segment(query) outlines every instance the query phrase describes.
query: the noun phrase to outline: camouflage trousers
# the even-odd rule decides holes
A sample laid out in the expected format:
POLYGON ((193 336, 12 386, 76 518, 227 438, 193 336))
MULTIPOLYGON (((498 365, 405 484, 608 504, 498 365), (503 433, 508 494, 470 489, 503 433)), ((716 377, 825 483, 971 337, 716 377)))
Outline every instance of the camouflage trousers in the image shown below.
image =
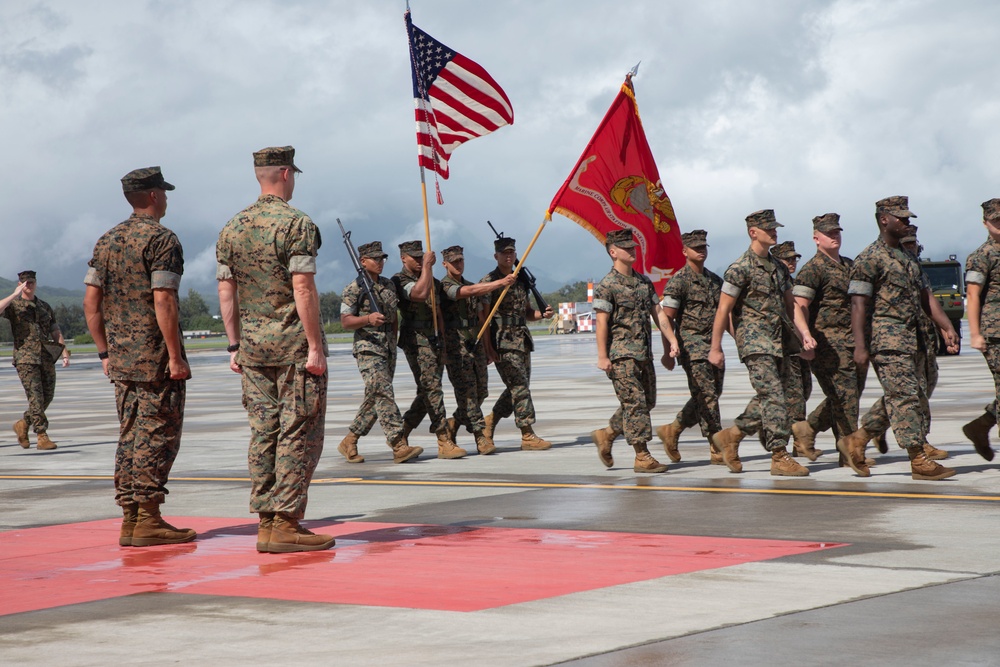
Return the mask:
POLYGON ((812 379, 810 362, 798 356, 789 356, 789 390, 785 397, 788 402, 790 415, 792 423, 806 419, 806 403, 812 394, 812 379))
POLYGON ((179 450, 186 394, 186 380, 164 380, 153 382, 115 381, 116 408, 120 424, 120 433, 116 452, 114 481, 116 503, 121 506, 137 503, 163 503, 168 492, 166 487, 171 469, 179 450))
POLYGON ((403 432, 402 419, 394 396, 393 381, 396 364, 396 355, 394 347, 388 357, 367 353, 360 353, 355 356, 365 387, 364 398, 349 428, 351 432, 360 437, 367 435, 378 420, 389 444, 401 438, 403 432))
MULTIPOLYGON (((921 350, 915 354, 915 363, 923 372, 925 391, 922 410, 924 415, 925 430, 923 437, 925 441, 930 430, 931 424, 931 415, 929 405, 929 399, 932 395, 939 379, 939 372, 935 353, 921 350)), ((885 396, 878 399, 861 419, 861 427, 874 436, 881 437, 889 430, 891 422, 886 405, 885 396)))
POLYGON ((402 417, 404 423, 415 430, 426 415, 430 420, 430 433, 437 433, 446 428, 445 420, 447 416, 443 398, 443 387, 442 380, 444 367, 441 361, 441 354, 430 345, 418 345, 402 348, 416 384, 417 392, 409 408, 402 417))
POLYGON ((700 424, 702 435, 707 438, 722 430, 719 406, 719 398, 723 390, 725 370, 717 367, 706 360, 698 360, 682 359, 681 363, 686 375, 691 396, 676 417, 682 428, 686 429, 700 424))
MULTIPOLYGON (((872 356, 872 363, 883 389, 884 395, 869 410, 860 421, 863 429, 876 436, 884 434, 891 425, 897 443, 904 448, 922 447, 930 428, 928 369, 928 356, 920 352, 913 354, 891 352, 881 352, 872 356)), ((936 358, 932 363, 936 368, 936 358)))
POLYGON ((492 411, 497 420, 502 419, 514 414, 516 424, 519 428, 535 424, 535 412, 529 388, 531 369, 531 360, 530 353, 516 350, 497 350, 499 359, 496 363, 496 368, 506 388, 494 404, 492 411))
POLYGON ((623 433, 628 444, 634 447, 645 448, 646 444, 652 437, 652 428, 650 414, 656 403, 656 377, 654 363, 650 360, 639 361, 631 358, 622 358, 613 361, 608 374, 620 405, 609 421, 610 428, 618 433, 623 433))
POLYGON ((56 370, 53 364, 44 363, 42 364, 20 364, 16 365, 17 372, 25 392, 28 403, 28 409, 23 413, 23 418, 36 434, 47 432, 48 422, 45 412, 53 399, 56 381, 56 370))
POLYGON ((832 428, 835 439, 839 439, 857 430, 859 415, 859 403, 866 381, 868 366, 858 369, 853 358, 853 348, 824 346, 817 349, 815 358, 811 362, 812 371, 825 396, 824 400, 809 414, 807 420, 811 428, 818 434, 832 428))
POLYGON ((254 513, 265 512, 279 512, 297 519, 304 518, 308 497, 308 488, 323 450, 328 374, 317 376, 306 371, 304 362, 282 366, 242 367, 243 404, 247 411, 251 430, 248 459, 251 484, 250 511, 254 513))
POLYGON ((465 426, 468 431, 475 433, 482 431, 485 427, 485 422, 481 407, 488 395, 488 364, 484 344, 477 344, 471 352, 465 345, 466 341, 458 336, 449 336, 448 341, 446 369, 455 394, 456 406, 453 416, 458 425, 465 426))
POLYGON ((791 418, 786 397, 790 395, 793 386, 790 369, 789 357, 780 357, 764 354, 753 354, 746 357, 743 363, 747 366, 750 382, 757 395, 748 404, 744 411, 735 421, 735 425, 745 434, 751 435, 760 432, 761 441, 765 449, 771 451, 786 448, 790 436, 791 418))
POLYGON ((997 421, 997 406, 1000 401, 1000 339, 988 339, 987 346, 984 354, 989 368, 993 376, 995 387, 995 399, 988 404, 984 409, 986 413, 992 416, 994 423, 997 421))

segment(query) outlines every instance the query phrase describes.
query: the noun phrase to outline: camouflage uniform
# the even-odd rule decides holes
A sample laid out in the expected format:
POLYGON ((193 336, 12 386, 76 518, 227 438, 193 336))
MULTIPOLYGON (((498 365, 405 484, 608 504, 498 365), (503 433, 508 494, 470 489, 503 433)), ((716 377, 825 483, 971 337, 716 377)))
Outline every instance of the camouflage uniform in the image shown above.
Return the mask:
MULTIPOLYGON (((430 432, 439 433, 446 430, 446 411, 444 405, 442 379, 444 369, 440 350, 431 342, 434 335, 434 314, 431 309, 429 297, 426 302, 417 302, 411 299, 410 294, 419 277, 404 269, 392 277, 397 293, 401 318, 400 326, 399 347, 403 350, 415 381, 417 392, 409 408, 403 415, 403 424, 412 430, 416 428, 426 415, 430 417, 430 432)), ((441 303, 441 281, 432 279, 437 304, 441 303)))
MULTIPOLYGON (((490 331, 498 358, 496 368, 506 388, 494 404, 492 411, 497 421, 514 414, 517 427, 527 427, 535 423, 535 412, 529 388, 531 371, 531 353, 533 349, 533 341, 527 326, 526 313, 532 310, 529 304, 529 290, 520 279, 511 286, 491 322, 490 331)), ((493 282, 505 276, 498 267, 482 278, 480 283, 493 282)), ((502 292, 495 292, 491 295, 490 304, 491 310, 502 292)))
POLYGON ((473 284, 463 278, 454 278, 449 274, 441 281, 444 297, 441 301, 447 357, 446 367, 449 379, 454 388, 457 406, 453 416, 457 425, 465 426, 470 432, 477 433, 483 431, 485 423, 481 407, 488 395, 488 363, 485 346, 475 343, 470 351, 469 345, 474 343, 479 329, 479 311, 487 300, 483 297, 458 298, 459 287, 473 284))
POLYGON ((134 214, 130 218, 111 229, 97 241, 84 283, 103 291, 102 305, 108 343, 109 377, 114 382, 120 433, 116 454, 115 477, 116 503, 121 506, 148 503, 162 504, 165 499, 169 474, 179 449, 186 393, 186 380, 170 380, 168 351, 157 321, 154 300, 154 289, 178 290, 183 271, 183 251, 176 235, 152 217, 134 214))
POLYGON ((53 399, 56 382, 55 359, 44 346, 52 340, 52 329, 57 326, 53 310, 48 303, 36 297, 30 300, 18 297, 9 303, 0 315, 9 320, 14 340, 13 362, 28 400, 28 408, 23 415, 23 419, 38 434, 46 433, 48 425, 45 411, 53 399))
MULTIPOLYGON (((1000 244, 990 238, 967 257, 965 282, 981 286, 981 295, 980 332, 986 342, 986 349, 984 355, 995 382, 995 399, 986 406, 984 419, 992 426, 997 424, 997 406, 1000 399, 1000 244)), ((988 214, 999 212, 994 209, 1000 207, 1000 201, 992 200, 983 205, 988 214), (994 202, 998 205, 991 208, 987 205, 994 202)))
MULTIPOLYGON (((379 327, 369 325, 354 330, 352 350, 365 385, 364 398, 349 429, 355 436, 367 436, 377 419, 389 443, 396 442, 403 434, 402 420, 394 397, 393 380, 396 366, 397 314, 398 299, 395 286, 391 280, 380 276, 372 288, 379 310, 385 317, 385 322, 379 327)), ((341 313, 365 317, 374 312, 366 293, 356 278, 343 289, 341 313)))
POLYGON ((742 433, 752 434, 762 430, 762 442, 769 452, 787 448, 791 422, 786 398, 791 392, 789 357, 800 352, 800 347, 785 307, 783 296, 786 291, 791 289, 791 279, 785 266, 769 257, 761 258, 749 249, 725 271, 722 291, 735 299, 732 316, 740 359, 747 367, 751 384, 757 393, 734 423, 742 433))
MULTIPOLYGON (((266 194, 231 219, 221 231, 216 247, 218 280, 234 280, 237 286, 241 339, 236 361, 242 368, 243 401, 251 428, 248 462, 252 484, 249 510, 254 513, 281 513, 297 520, 304 517, 310 482, 323 449, 328 373, 316 376, 307 371, 308 341, 296 307, 292 284, 292 273, 316 273, 316 255, 322 241, 319 230, 309 217, 274 194, 266 194)), ((322 353, 328 354, 324 336, 322 353)))
POLYGON ((719 407, 719 401, 723 388, 725 369, 716 367, 708 361, 714 319, 723 282, 720 277, 707 269, 699 274, 686 265, 673 275, 667 284, 660 305, 664 308, 676 309, 676 335, 680 349, 679 360, 686 374, 691 396, 675 419, 684 430, 700 423, 702 435, 708 438, 722 430, 719 407))
POLYGON ((792 295, 810 300, 808 315, 810 329, 816 341, 815 356, 810 365, 826 397, 809 415, 807 421, 816 434, 832 427, 836 440, 857 430, 860 396, 865 383, 868 368, 858 369, 853 358, 853 336, 851 328, 850 298, 848 294, 849 276, 853 260, 843 256, 838 263, 823 253, 818 252, 797 273, 792 295))
POLYGON ((655 290, 649 278, 635 271, 629 277, 613 269, 595 286, 593 308, 609 314, 608 355, 612 365, 608 373, 620 405, 608 424, 615 433, 624 433, 627 442, 639 452, 652 437, 650 413, 656 403, 656 374, 652 356, 650 314, 658 302, 655 290))
POLYGON ((883 388, 885 405, 897 442, 903 448, 922 448, 929 426, 929 408, 927 390, 926 364, 920 353, 924 351, 925 342, 920 334, 921 292, 924 285, 921 269, 913 257, 900 248, 891 248, 880 238, 859 253, 850 274, 849 294, 868 296, 872 332, 870 350, 872 363, 883 388))

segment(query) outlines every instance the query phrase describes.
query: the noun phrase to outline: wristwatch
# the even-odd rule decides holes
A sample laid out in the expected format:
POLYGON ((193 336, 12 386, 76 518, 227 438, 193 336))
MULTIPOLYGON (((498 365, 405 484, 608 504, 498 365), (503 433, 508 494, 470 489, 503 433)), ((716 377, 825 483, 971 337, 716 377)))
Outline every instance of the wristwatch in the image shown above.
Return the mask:
POLYGON ((235 343, 230 345, 226 347, 227 352, 232 353, 238 351, 240 348, 240 344, 241 343, 237 342, 235 343))
POLYGON ((102 352, 98 352, 98 357, 100 360, 104 360, 109 358, 109 353, 106 351, 102 352))

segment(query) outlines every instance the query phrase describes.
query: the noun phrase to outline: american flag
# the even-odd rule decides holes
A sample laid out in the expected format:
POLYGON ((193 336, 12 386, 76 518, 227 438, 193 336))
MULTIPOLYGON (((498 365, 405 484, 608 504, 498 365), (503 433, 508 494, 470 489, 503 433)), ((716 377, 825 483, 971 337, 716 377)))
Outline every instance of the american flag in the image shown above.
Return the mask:
POLYGON ((434 39, 413 24, 408 10, 405 17, 410 47, 419 165, 434 171, 446 180, 449 175, 448 161, 452 151, 465 141, 488 134, 503 126, 513 123, 512 106, 504 91, 481 66, 434 39))

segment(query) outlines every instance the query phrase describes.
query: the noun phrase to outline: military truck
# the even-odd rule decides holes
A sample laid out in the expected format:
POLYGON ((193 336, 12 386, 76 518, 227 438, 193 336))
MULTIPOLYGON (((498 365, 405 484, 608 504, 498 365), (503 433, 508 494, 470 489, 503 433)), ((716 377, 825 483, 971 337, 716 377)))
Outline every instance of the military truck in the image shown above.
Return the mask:
MULTIPOLYGON (((929 277, 933 294, 938 300, 944 312, 951 322, 960 338, 959 343, 961 347, 961 324, 965 311, 965 291, 963 271, 963 265, 957 260, 956 255, 950 255, 947 260, 934 260, 921 258, 920 262, 923 269, 929 277)), ((947 354, 942 340, 939 345, 939 354, 947 354)))

